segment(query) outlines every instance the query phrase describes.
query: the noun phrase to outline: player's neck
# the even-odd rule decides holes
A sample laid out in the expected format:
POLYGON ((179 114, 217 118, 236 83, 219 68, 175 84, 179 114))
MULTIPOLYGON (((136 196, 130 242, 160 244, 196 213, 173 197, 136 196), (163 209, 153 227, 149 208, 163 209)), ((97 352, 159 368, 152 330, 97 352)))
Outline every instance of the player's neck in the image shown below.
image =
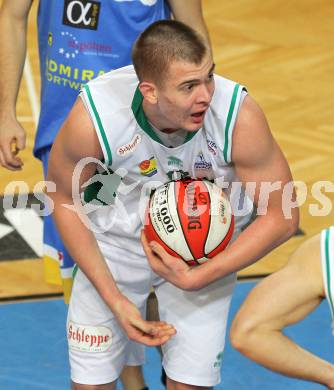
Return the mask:
POLYGON ((147 119, 154 128, 165 133, 169 134, 177 131, 180 129, 175 128, 171 128, 170 125, 166 119, 160 115, 156 107, 153 105, 149 103, 144 99, 142 104, 144 112, 147 118, 147 119))

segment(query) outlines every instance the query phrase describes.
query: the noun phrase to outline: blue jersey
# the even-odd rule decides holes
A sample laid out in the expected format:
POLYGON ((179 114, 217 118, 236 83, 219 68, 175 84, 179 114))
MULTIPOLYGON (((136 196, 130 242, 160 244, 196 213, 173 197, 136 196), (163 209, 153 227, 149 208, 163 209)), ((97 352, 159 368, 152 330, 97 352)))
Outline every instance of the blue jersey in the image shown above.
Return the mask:
POLYGON ((119 68, 131 63, 131 49, 134 42, 140 32, 153 22, 171 17, 167 1, 160 0, 40 0, 38 14, 38 26, 41 79, 41 110, 34 150, 34 154, 38 157, 42 148, 48 147, 52 144, 56 134, 70 110, 83 84, 95 77, 113 69, 119 68))

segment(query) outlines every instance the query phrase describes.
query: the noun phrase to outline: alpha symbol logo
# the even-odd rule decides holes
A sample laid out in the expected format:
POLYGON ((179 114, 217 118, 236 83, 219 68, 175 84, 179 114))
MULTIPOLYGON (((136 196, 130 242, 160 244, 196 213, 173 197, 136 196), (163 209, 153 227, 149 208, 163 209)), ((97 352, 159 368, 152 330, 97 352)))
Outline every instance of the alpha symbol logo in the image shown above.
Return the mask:
POLYGON ((100 2, 95 1, 73 0, 65 0, 65 3, 63 17, 63 24, 78 28, 91 29, 96 30, 98 25, 98 21, 100 10, 100 2))
POLYGON ((84 6, 83 4, 78 1, 72 1, 69 5, 67 9, 67 16, 70 22, 74 24, 78 24, 83 23, 88 26, 91 21, 91 18, 86 18, 87 14, 91 8, 92 4, 88 3, 84 6), (81 10, 81 14, 79 14, 79 17, 74 20, 73 16, 73 9, 75 5, 78 5, 81 10))

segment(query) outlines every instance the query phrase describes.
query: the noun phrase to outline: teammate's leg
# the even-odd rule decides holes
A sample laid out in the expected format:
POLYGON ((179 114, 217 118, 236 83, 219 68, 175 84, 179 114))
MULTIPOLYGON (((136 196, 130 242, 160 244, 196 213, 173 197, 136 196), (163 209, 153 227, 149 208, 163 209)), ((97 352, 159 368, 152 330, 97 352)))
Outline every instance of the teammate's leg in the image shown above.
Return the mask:
POLYGON ((230 334, 232 345, 243 354, 268 368, 286 375, 300 378, 333 386, 334 382, 334 366, 298 346, 281 332, 287 326, 298 322, 317 307, 324 297, 324 291, 322 281, 320 245, 319 235, 306 241, 292 256, 288 264, 281 270, 266 278, 253 289, 241 307, 233 322, 230 334))

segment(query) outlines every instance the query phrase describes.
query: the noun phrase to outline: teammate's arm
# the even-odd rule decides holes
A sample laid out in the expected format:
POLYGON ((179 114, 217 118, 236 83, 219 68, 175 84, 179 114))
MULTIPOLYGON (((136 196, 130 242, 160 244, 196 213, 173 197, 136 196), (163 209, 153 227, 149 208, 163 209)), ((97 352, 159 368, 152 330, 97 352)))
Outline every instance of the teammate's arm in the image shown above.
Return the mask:
POLYGON ((231 339, 232 345, 247 357, 268 368, 285 375, 321 383, 327 385, 330 389, 334 389, 334 365, 316 356, 297 345, 283 333, 283 329, 302 320, 307 315, 317 307, 325 296, 321 266, 320 247, 320 234, 308 240, 294 253, 286 266, 282 269, 266 278, 251 291, 235 317, 231 329, 231 339))
POLYGON ((216 280, 241 269, 253 263, 290 237, 296 230, 298 226, 299 214, 298 209, 291 209, 291 219, 285 218, 283 211, 283 189, 288 183, 292 184, 292 177, 286 160, 271 134, 265 117, 262 111, 250 96, 246 96, 242 105, 233 134, 233 143, 232 158, 237 175, 245 187, 248 182, 255 182, 256 186, 254 205, 263 207, 268 202, 264 215, 260 215, 241 233, 237 239, 222 252, 209 261, 198 267, 191 268, 166 253, 161 246, 154 242, 148 245, 144 238, 143 246, 153 269, 167 280, 181 288, 192 290, 201 288, 216 280), (261 200, 260 190, 265 188, 266 183, 278 182, 279 188, 261 200), (155 257, 154 252, 160 255, 155 257))
POLYGON ((62 239, 71 256, 95 287, 108 306, 113 312, 130 339, 149 345, 159 345, 165 342, 175 333, 174 328, 162 322, 149 322, 142 319, 139 310, 119 290, 99 248, 94 235, 83 221, 84 216, 78 207, 74 210, 63 205, 73 205, 72 192, 72 180, 78 180, 81 185, 89 180, 94 174, 96 170, 96 163, 90 163, 83 169, 79 179, 73 176, 74 170, 78 162, 85 157, 91 157, 101 160, 103 156, 95 131, 81 99, 78 99, 64 124, 60 130, 51 151, 49 162, 48 180, 56 182, 56 192, 48 193, 54 204, 54 211, 53 216, 62 239))
POLYGON ((211 46, 210 39, 206 24, 203 16, 202 7, 202 0, 168 0, 171 8, 172 13, 175 19, 186 24, 190 26, 202 34, 206 39, 210 47, 211 46))
POLYGON ((0 71, 1 75, 0 82, 0 165, 11 170, 20 170, 23 164, 20 158, 16 155, 18 151, 24 149, 25 145, 25 132, 19 123, 16 118, 16 102, 25 59, 26 49, 27 21, 32 0, 3 0, 0 10, 0 34, 1 38, 0 53, 0 71))

